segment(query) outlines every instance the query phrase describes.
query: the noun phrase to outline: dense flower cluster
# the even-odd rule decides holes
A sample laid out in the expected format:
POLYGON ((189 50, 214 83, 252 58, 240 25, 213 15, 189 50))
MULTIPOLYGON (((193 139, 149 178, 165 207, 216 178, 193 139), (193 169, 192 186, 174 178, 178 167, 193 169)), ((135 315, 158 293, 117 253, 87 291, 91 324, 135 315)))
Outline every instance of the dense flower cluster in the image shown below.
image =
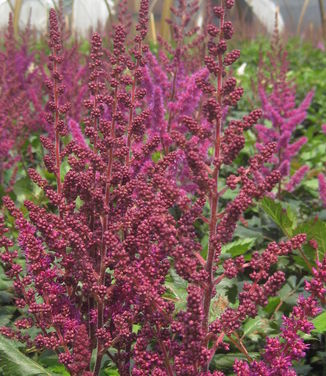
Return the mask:
MULTIPOLYGON (((323 173, 319 173, 318 175, 319 191, 321 201, 324 207, 326 207, 326 181, 325 177, 323 173)), ((323 124, 322 127, 322 131, 325 135, 326 133, 326 124, 323 124)))
MULTIPOLYGON (((268 55, 268 62, 261 62, 260 72, 259 76, 258 89, 264 115, 263 118, 269 121, 272 125, 259 124, 255 127, 258 137, 257 147, 259 151, 267 142, 276 142, 276 150, 269 162, 273 168, 278 168, 283 179, 289 177, 285 185, 279 184, 278 190, 279 196, 283 189, 291 193, 302 180, 309 169, 307 165, 301 166, 292 176, 290 172, 291 166, 291 162, 298 153, 302 147, 307 141, 306 137, 302 136, 292 143, 293 135, 297 128, 305 119, 314 94, 314 92, 310 91, 300 105, 296 107, 296 89, 294 84, 288 79, 288 69, 287 53, 283 46, 278 34, 277 23, 271 45, 271 51, 268 55)), ((270 173, 270 168, 264 167, 257 175, 258 179, 270 173)))
POLYGON ((308 347, 301 338, 299 332, 310 333, 313 328, 313 324, 308 319, 315 316, 320 312, 316 300, 310 297, 306 299, 301 296, 290 317, 283 317, 283 324, 281 336, 267 339, 264 353, 262 361, 252 361, 249 365, 247 362, 237 360, 234 365, 234 371, 239 376, 246 376, 258 374, 264 376, 278 375, 293 376, 298 375, 292 367, 294 361, 299 360, 305 356, 308 347))
MULTIPOLYGON (((0 98, 0 183, 9 193, 16 179, 17 169, 22 166, 26 169, 34 159, 28 140, 32 132, 37 134, 46 133, 50 138, 54 138, 54 128, 44 115, 43 106, 44 98, 47 94, 43 82, 47 76, 45 72, 48 58, 42 51, 36 52, 31 52, 31 44, 36 42, 36 37, 28 25, 18 40, 14 35, 12 15, 10 13, 8 28, 4 41, 4 48, 0 54, 0 83, 1 87, 0 98)), ((77 128, 75 124, 80 122, 82 110, 82 103, 87 89, 86 78, 88 71, 87 67, 80 64, 82 59, 79 50, 79 45, 77 41, 69 50, 63 52, 65 56, 59 63, 63 65, 61 72, 62 76, 60 80, 65 82, 65 90, 61 90, 60 95, 68 102, 70 98, 74 97, 74 106, 70 109, 69 116, 72 125, 69 129, 73 135, 77 128)), ((54 57, 48 64, 48 68, 52 69, 52 65, 58 63, 54 57)), ((50 81, 46 85, 52 90, 50 81)))
POLYGON ((24 34, 24 43, 19 47, 14 35, 13 20, 10 14, 8 28, 4 40, 4 50, 0 52, 0 162, 0 184, 9 191, 16 178, 17 168, 17 162, 22 158, 21 149, 25 143, 31 131, 44 128, 40 114, 37 110, 41 108, 42 96, 42 91, 38 90, 41 80, 40 70, 33 64, 34 56, 29 51, 29 40, 31 37, 31 31, 27 28, 24 34), (4 175, 6 170, 11 171, 11 176, 6 179, 4 175))
MULTIPOLYGON (((3 199, 4 205, 13 218, 19 234, 16 245, 9 237, 2 218, 0 222, 0 259, 9 277, 13 280, 17 306, 25 315, 15 321, 15 327, 2 327, 1 333, 41 350, 48 349, 56 353, 59 360, 72 376, 98 376, 102 369, 104 356, 108 356, 121 375, 148 376, 222 376, 223 372, 209 369, 216 351, 228 351, 232 345, 247 357, 248 362, 236 361, 233 369, 239 375, 279 375, 272 369, 274 357, 279 371, 292 376, 292 361, 303 357, 306 347, 296 332, 312 330, 307 318, 318 313, 316 299, 323 301, 325 290, 325 261, 318 263, 306 288, 312 297, 300 299, 291 316, 285 319, 280 338, 268 339, 261 361, 252 360, 240 338, 243 322, 257 316, 259 308, 267 305, 269 297, 275 296, 286 280, 285 273, 276 269, 278 259, 301 249, 307 238, 302 233, 282 243, 271 242, 263 252, 255 251, 247 261, 243 256, 225 259, 221 257, 222 247, 232 241, 239 220, 254 202, 271 193, 283 175, 280 163, 266 174, 261 173, 279 150, 278 139, 266 140, 257 153, 249 158, 247 165, 232 169, 235 160, 245 145, 245 132, 254 127, 263 112, 255 109, 239 120, 227 120, 228 107, 236 106, 244 93, 228 69, 240 56, 240 51, 227 49, 234 30, 227 16, 235 0, 223 0, 210 11, 209 21, 202 30, 190 29, 191 17, 198 11, 198 1, 188 2, 180 0, 172 12, 176 21, 170 20, 176 46, 160 41, 164 48, 156 57, 146 45, 149 0, 141 0, 138 20, 133 40, 127 44, 128 25, 120 23, 114 26, 111 48, 105 50, 99 33, 93 33, 87 68, 80 75, 88 74, 87 94, 75 95, 64 73, 67 56, 63 50, 61 28, 54 10, 49 11, 49 78, 44 82, 49 90, 46 118, 50 131, 40 139, 46 152, 44 163, 54 180, 46 180, 39 170, 29 169, 29 177, 43 192, 46 199, 44 206, 27 199, 20 211, 9 196, 3 199), (238 306, 224 306, 219 315, 211 316, 211 308, 222 281, 244 275, 248 276, 238 295, 238 306), (187 285, 187 299, 182 309, 176 307, 166 281, 174 274, 187 285), (203 247, 196 227, 200 221, 208 232, 208 248, 203 247), (200 51, 198 60, 188 61, 192 51, 200 51), (228 190, 236 194, 232 200, 223 196, 228 190), (25 269, 19 264, 19 255, 25 259, 25 269), (83 116, 79 115, 82 98, 84 107, 83 116)), ((291 119, 299 114, 291 107, 291 119)))
MULTIPOLYGON (((325 304, 326 282, 326 274, 325 270, 326 260, 325 256, 322 263, 317 260, 316 268, 313 268, 313 276, 311 281, 306 281, 305 290, 311 294, 307 297, 300 295, 297 303, 289 317, 283 316, 282 322, 281 333, 278 337, 267 337, 262 360, 258 361, 236 361, 234 365, 234 371, 239 376, 244 376, 257 374, 265 376, 278 375, 294 376, 297 374, 293 368, 294 362, 304 358, 309 345, 304 343, 301 333, 310 333, 314 328, 313 324, 309 320, 317 315, 321 312, 320 303, 325 304)), ((282 244, 276 254, 281 254, 285 255, 291 252, 291 248, 296 248, 300 249, 305 239, 305 235, 298 235, 289 242, 282 244)), ((272 260, 275 256, 274 251, 267 253, 272 260)), ((269 245, 276 250, 275 245, 269 245)), ((279 279, 283 280, 281 274, 279 279)), ((274 275, 282 272, 276 272, 274 275)))
POLYGON ((321 172, 318 176, 319 188, 320 198, 322 202, 323 206, 326 206, 326 181, 325 177, 321 172))

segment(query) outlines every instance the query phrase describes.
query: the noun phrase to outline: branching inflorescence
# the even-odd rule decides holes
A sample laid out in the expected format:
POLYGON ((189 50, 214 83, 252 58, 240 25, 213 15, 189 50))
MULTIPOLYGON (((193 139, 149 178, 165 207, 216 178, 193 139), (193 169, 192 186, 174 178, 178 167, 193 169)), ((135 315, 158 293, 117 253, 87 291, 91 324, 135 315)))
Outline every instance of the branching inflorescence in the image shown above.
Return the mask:
POLYGON ((263 252, 254 252, 248 262, 241 256, 224 260, 221 256, 222 246, 232 241, 238 221, 248 208, 271 191, 279 183, 282 173, 276 169, 255 179, 278 149, 278 142, 266 142, 246 165, 229 172, 245 143, 245 132, 254 126, 262 115, 262 110, 255 110, 240 120, 225 121, 227 107, 236 105, 244 93, 227 69, 241 56, 238 50, 228 51, 228 40, 232 39, 233 27, 227 16, 235 0, 223 0, 213 10, 217 23, 207 25, 208 41, 204 66, 197 70, 183 83, 174 82, 182 72, 182 62, 175 58, 172 84, 145 43, 148 19, 148 0, 142 0, 133 45, 126 49, 126 28, 121 24, 115 25, 112 50, 104 54, 100 34, 93 34, 89 59, 89 98, 85 100, 84 134, 78 124, 64 121, 70 107, 65 101, 62 67, 63 59, 61 35, 55 11, 50 10, 50 47, 49 68, 51 75, 46 84, 50 91, 47 120, 53 129, 54 137, 42 137, 42 143, 47 152, 44 161, 49 172, 54 174, 56 183, 52 185, 33 169, 29 170, 30 177, 44 192, 48 202, 43 208, 33 201, 25 201, 28 220, 8 196, 3 203, 14 218, 19 233, 18 244, 21 255, 27 263, 24 270, 17 261, 20 252, 15 250, 2 221, 0 227, 1 259, 7 274, 13 280, 17 298, 16 303, 25 316, 15 322, 16 328, 4 327, 0 333, 41 349, 53 350, 72 376, 98 376, 105 356, 110 358, 121 375, 222 376, 221 370, 210 371, 211 362, 216 352, 236 347, 248 361, 236 361, 234 368, 237 375, 293 375, 292 362, 304 356, 306 347, 297 335, 298 330, 306 332, 312 330, 306 319, 318 313, 316 298, 323 299, 325 280, 324 263, 318 263, 313 279, 306 287, 312 297, 300 300, 289 318, 285 318, 280 338, 268 339, 261 361, 253 361, 240 337, 242 325, 248 317, 255 317, 271 296, 275 296, 285 281, 284 273, 275 269, 279 257, 288 255, 305 244, 306 238, 302 233, 280 244, 272 242, 263 252), (210 314, 212 304, 222 281, 244 275, 248 277, 238 297, 239 305, 225 307, 217 317, 210 314), (183 309, 178 309, 170 298, 166 281, 174 272, 187 284, 187 301, 183 309), (199 222, 206 226, 209 240, 207 250, 202 247, 196 228, 199 222), (228 190, 236 191, 235 198, 228 201, 222 196, 228 190), (69 143, 66 139, 69 127, 73 138, 69 143), (26 328, 37 328, 36 334, 29 334, 26 328), (70 166, 67 172, 62 168, 63 160, 70 166), (277 366, 270 360, 274 357, 279 359, 277 366), (186 97, 180 87, 192 94, 186 97))
MULTIPOLYGON (((318 175, 319 191, 320 199, 322 203, 323 206, 326 207, 326 180, 324 175, 321 171, 318 175)), ((326 124, 323 124, 322 127, 322 131, 325 135, 326 133, 326 124)))
MULTIPOLYGON (((261 100, 264 118, 272 124, 260 124, 255 127, 258 135, 258 140, 257 147, 259 151, 267 142, 276 142, 276 150, 269 162, 273 168, 278 168, 285 184, 279 183, 278 190, 278 196, 280 196, 282 190, 292 192, 300 183, 309 169, 308 165, 303 165, 291 175, 290 170, 292 161, 306 142, 307 138, 303 136, 292 142, 294 134, 298 126, 307 118, 307 111, 314 95, 314 91, 310 91, 300 105, 296 107, 296 89, 294 83, 288 78, 289 64, 287 58, 287 52, 283 46, 278 33, 277 23, 271 45, 271 51, 268 55, 268 63, 261 62, 258 86, 259 95, 261 100)), ((268 175, 271 168, 265 167, 257 174, 257 178, 268 175)))
POLYGON ((4 39, 4 50, 0 54, 0 159, 0 184, 6 188, 7 192, 11 190, 12 186, 15 181, 17 172, 17 163, 23 158, 21 150, 32 131, 43 130, 46 126, 42 123, 40 114, 35 110, 41 105, 42 91, 37 91, 36 88, 40 80, 40 72, 33 63, 34 55, 28 51, 28 45, 30 34, 28 29, 25 30, 24 43, 19 46, 14 34, 12 15, 10 13, 8 29, 4 39), (7 170, 11 171, 10 178, 5 179, 5 173, 7 170))

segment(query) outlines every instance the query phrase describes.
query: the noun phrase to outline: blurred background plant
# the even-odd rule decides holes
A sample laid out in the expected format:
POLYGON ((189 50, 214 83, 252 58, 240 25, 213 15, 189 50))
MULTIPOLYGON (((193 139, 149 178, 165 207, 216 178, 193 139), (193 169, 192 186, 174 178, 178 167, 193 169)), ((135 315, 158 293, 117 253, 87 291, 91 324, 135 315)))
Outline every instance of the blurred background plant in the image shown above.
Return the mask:
MULTIPOLYGON (((270 14, 275 14, 276 9, 279 9, 279 24, 280 30, 292 35, 296 34, 310 38, 314 40, 325 38, 325 0, 238 0, 232 12, 232 17, 237 20, 236 28, 242 31, 236 38, 244 38, 253 37, 264 31, 269 33, 273 32, 274 22, 270 14)), ((13 15, 13 21, 15 36, 19 35, 19 29, 24 28, 28 21, 42 33, 46 33, 47 21, 47 12, 52 6, 58 11, 62 6, 66 28, 72 32, 87 34, 90 28, 97 28, 100 22, 103 26, 112 23, 119 13, 120 4, 119 0, 94 0, 90 1, 84 0, 1 0, 0 4, 0 27, 5 27, 10 11, 13 15)), ((165 20, 170 17, 170 7, 174 4, 173 0, 150 0, 150 36, 154 41, 159 33, 165 40, 171 36, 165 20)), ((197 25, 201 25, 206 16, 206 4, 205 0, 198 0, 199 11, 191 21, 197 25)), ((130 15, 136 15, 139 7, 139 0, 126 0, 124 6, 130 15)), ((218 3, 213 0, 213 5, 218 3)))

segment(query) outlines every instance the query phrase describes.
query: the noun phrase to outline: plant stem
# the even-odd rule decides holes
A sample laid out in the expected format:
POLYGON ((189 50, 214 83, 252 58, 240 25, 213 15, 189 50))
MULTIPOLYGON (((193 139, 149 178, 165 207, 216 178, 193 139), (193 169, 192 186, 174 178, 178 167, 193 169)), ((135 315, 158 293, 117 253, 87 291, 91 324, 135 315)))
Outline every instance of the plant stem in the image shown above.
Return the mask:
POLYGON ((311 264, 304 253, 302 249, 303 248, 299 248, 298 250, 301 256, 304 260, 306 264, 310 271, 311 272, 313 272, 313 268, 311 264))
POLYGON ((94 366, 93 376, 98 376, 99 374, 99 373, 101 366, 102 359, 103 355, 98 353, 96 359, 95 368, 94 366))
MULTIPOLYGON (((135 96, 136 82, 136 78, 134 74, 131 92, 131 103, 129 113, 129 118, 127 132, 127 144, 128 152, 126 158, 126 164, 128 167, 130 162, 131 144, 131 134, 133 119, 134 112, 135 96)), ((142 45, 141 40, 138 44, 138 54, 141 54, 142 45)), ((139 59, 137 59, 136 68, 135 67, 136 71, 139 67, 139 59)))
MULTIPOLYGON (((220 148, 221 136, 222 118, 219 116, 216 120, 215 133, 214 158, 214 162, 216 165, 213 172, 213 176, 214 186, 213 191, 210 195, 210 206, 211 210, 209 230, 209 242, 207 259, 205 268, 208 274, 208 286, 204 294, 203 305, 203 330, 205 335, 208 330, 209 311, 214 287, 213 265, 215 254, 215 248, 213 240, 216 233, 218 204, 218 187, 219 167, 218 162, 220 158, 220 148)), ((222 54, 218 54, 219 70, 217 80, 217 100, 221 108, 222 106, 222 96, 223 74, 223 65, 222 54)), ((223 30, 224 20, 224 16, 222 16, 220 23, 220 30, 223 30)), ((222 36, 220 31, 219 39, 221 42, 222 36)), ((224 5, 224 1, 222 0, 222 6, 224 5)))
POLYGON ((210 349, 210 353, 209 364, 213 358, 218 347, 221 342, 222 342, 225 335, 225 334, 223 331, 219 336, 217 340, 215 342, 211 350, 210 349))
MULTIPOLYGON (((178 69, 177 64, 176 65, 173 75, 172 91, 171 93, 170 102, 172 102, 174 100, 176 88, 176 82, 178 69)), ((168 118, 168 122, 167 131, 169 135, 171 128, 172 116, 172 112, 170 108, 168 118)))
POLYGON ((169 359, 168 353, 166 348, 164 344, 159 337, 159 329, 157 324, 156 323, 157 336, 157 340, 159 344, 159 345, 164 357, 164 362, 168 376, 173 376, 173 373, 169 359))
MULTIPOLYGON (((100 261, 99 268, 99 285, 105 285, 105 262, 106 248, 104 242, 104 234, 107 230, 108 224, 108 216, 109 215, 105 214, 102 221, 102 240, 100 261)), ((109 156, 106 174, 105 201, 105 207, 109 206, 110 195, 111 181, 112 168, 113 164, 113 145, 112 145, 109 152, 109 156)), ((117 106, 117 102, 118 86, 114 93, 114 101, 112 115, 111 133, 111 137, 114 138, 115 136, 115 122, 117 106)), ((94 376, 97 376, 100 370, 101 363, 103 355, 101 347, 99 341, 97 341, 97 352, 96 361, 94 369, 94 376)), ((97 311, 98 315, 97 320, 97 329, 102 328, 103 324, 103 312, 104 308, 103 301, 99 299, 97 306, 97 311)))
POLYGON ((237 337, 238 342, 235 340, 230 336, 228 336, 229 339, 236 348, 243 354, 244 354, 249 362, 252 362, 253 360, 249 355, 248 351, 247 350, 238 336, 237 337))
MULTIPOLYGON (((58 129, 59 115, 58 107, 59 105, 58 99, 57 82, 55 78, 54 81, 54 90, 53 88, 55 107, 55 121, 54 125, 55 135, 55 147, 56 167, 56 171, 57 193, 61 195, 61 167, 60 146, 60 137, 58 129)), ((53 68, 54 75, 57 71, 57 64, 56 59, 54 59, 53 68)), ((53 55, 55 55, 55 49, 53 49, 53 55)))

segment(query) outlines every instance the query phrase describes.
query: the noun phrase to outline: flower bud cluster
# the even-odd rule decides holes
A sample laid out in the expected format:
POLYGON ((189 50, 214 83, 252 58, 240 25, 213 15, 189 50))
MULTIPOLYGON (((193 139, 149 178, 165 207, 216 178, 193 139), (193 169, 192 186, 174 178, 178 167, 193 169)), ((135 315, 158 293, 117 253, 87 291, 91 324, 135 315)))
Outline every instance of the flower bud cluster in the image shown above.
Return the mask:
MULTIPOLYGON (((291 193, 300 183, 309 169, 306 165, 301 166, 291 177, 290 174, 291 161, 298 153, 302 147, 307 141, 306 137, 302 136, 292 143, 293 135, 297 128, 307 117, 307 111, 314 95, 314 91, 310 91, 298 107, 296 104, 296 89, 294 83, 288 79, 288 69, 287 53, 284 49, 279 39, 277 26, 275 32, 271 47, 272 52, 268 55, 269 59, 268 64, 261 60, 260 67, 258 89, 264 115, 263 118, 272 122, 272 127, 263 124, 259 124, 255 127, 258 137, 257 147, 259 151, 267 142, 276 142, 277 146, 274 154, 269 161, 272 168, 277 168, 280 172, 283 180, 288 180, 284 186, 279 185, 279 195, 283 189, 291 193)), ((264 167, 257 174, 257 179, 270 173, 270 168, 264 167)))
POLYGON ((26 153, 21 152, 31 132, 40 131, 44 131, 47 127, 40 114, 42 113, 42 100, 43 92, 39 88, 42 80, 41 69, 34 64, 35 57, 28 47, 32 37, 31 30, 27 27, 20 43, 15 36, 13 21, 13 17, 10 13, 7 32, 5 33, 1 47, 0 56, 0 169, 0 184, 8 194, 12 189, 16 180, 21 160, 30 161, 32 153, 30 147, 26 153))

